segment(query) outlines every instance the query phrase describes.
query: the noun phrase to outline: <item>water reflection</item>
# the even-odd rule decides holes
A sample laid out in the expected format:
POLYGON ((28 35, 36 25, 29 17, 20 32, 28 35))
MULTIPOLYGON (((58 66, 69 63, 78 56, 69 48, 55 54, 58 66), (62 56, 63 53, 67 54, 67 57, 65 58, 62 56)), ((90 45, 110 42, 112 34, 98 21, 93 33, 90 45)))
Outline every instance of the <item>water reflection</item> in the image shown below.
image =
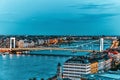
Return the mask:
POLYGON ((6 58, 6 54, 2 54, 2 59, 5 60, 6 58))
POLYGON ((9 58, 12 59, 13 59, 13 54, 9 54, 9 58))

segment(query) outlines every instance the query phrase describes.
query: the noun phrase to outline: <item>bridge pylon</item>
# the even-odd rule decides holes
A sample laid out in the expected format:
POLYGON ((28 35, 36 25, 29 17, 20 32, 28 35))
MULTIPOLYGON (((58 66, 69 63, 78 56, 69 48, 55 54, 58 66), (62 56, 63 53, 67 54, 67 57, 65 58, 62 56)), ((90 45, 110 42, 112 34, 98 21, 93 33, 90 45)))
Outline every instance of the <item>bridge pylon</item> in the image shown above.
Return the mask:
POLYGON ((15 37, 11 37, 10 40, 10 49, 15 48, 16 44, 15 41, 15 37))
POLYGON ((102 38, 100 38, 100 51, 101 53, 104 49, 104 39, 102 38))

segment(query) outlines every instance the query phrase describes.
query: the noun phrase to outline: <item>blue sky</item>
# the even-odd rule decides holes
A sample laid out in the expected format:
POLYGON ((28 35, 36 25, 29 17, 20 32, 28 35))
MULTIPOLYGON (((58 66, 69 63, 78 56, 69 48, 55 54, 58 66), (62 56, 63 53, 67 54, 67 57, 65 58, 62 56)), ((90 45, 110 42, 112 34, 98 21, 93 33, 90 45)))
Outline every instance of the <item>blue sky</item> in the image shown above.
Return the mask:
POLYGON ((53 35, 70 35, 68 34, 75 35, 119 35, 120 33, 119 29, 120 23, 120 1, 118 0, 107 0, 103 1, 99 0, 0 0, 0 34, 32 34, 53 35))

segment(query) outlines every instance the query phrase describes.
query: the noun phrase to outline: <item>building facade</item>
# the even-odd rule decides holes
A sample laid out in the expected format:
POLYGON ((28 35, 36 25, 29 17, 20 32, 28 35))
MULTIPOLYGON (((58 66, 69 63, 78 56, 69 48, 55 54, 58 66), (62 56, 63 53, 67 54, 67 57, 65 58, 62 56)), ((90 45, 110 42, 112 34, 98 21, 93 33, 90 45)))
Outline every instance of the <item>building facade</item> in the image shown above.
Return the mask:
POLYGON ((111 67, 111 65, 112 59, 109 58, 107 54, 108 53, 104 53, 104 52, 102 53, 98 53, 87 56, 83 56, 73 57, 70 59, 69 59, 64 63, 63 68, 63 77, 65 78, 69 78, 73 80, 75 80, 79 79, 83 76, 85 75, 98 73, 100 71, 105 71, 110 69, 111 67))

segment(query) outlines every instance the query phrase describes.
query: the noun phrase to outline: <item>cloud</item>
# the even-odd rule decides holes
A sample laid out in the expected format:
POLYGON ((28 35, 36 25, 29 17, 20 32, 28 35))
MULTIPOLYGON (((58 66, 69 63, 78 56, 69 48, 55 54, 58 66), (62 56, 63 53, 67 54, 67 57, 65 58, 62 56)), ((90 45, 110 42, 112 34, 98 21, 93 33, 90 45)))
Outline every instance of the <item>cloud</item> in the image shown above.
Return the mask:
POLYGON ((85 3, 83 4, 76 4, 68 6, 69 7, 71 7, 79 9, 108 9, 114 6, 116 5, 114 4, 106 4, 108 3, 104 4, 101 4, 97 3, 99 4, 91 3, 85 3))
POLYGON ((81 18, 94 20, 105 19, 116 16, 120 15, 119 14, 113 13, 102 13, 98 14, 77 14, 81 16, 81 18))
POLYGON ((78 9, 107 9, 113 6, 115 4, 85 4, 78 6, 78 9))
POLYGON ((101 14, 78 14, 77 17, 71 17, 67 18, 63 17, 57 18, 56 21, 58 21, 62 23, 66 23, 69 24, 67 23, 71 24, 82 23, 87 23, 85 22, 89 23, 102 22, 108 21, 107 20, 107 19, 115 17, 113 16, 117 16, 120 14, 112 13, 103 13, 101 14))

